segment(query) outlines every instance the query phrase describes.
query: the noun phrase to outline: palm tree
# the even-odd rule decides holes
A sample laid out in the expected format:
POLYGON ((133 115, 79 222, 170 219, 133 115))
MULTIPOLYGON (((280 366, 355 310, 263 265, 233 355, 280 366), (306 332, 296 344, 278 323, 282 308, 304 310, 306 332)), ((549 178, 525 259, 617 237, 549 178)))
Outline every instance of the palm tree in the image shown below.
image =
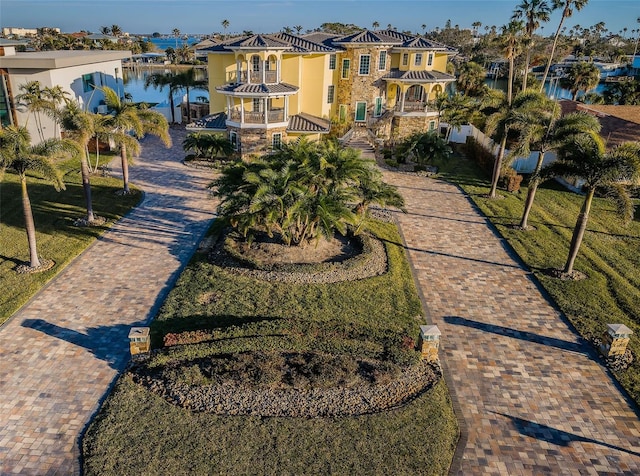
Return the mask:
POLYGON ((540 106, 534 110, 524 112, 517 119, 520 124, 514 125, 520 132, 517 146, 512 152, 512 156, 522 156, 526 157, 530 155, 532 146, 538 151, 538 158, 528 186, 528 191, 519 228, 528 230, 528 219, 540 181, 540 172, 542 168, 546 152, 560 148, 579 134, 599 132, 601 127, 600 122, 593 116, 582 113, 571 113, 559 119, 560 109, 557 102, 545 99, 540 101, 540 106))
POLYGON ((129 194, 129 178, 128 167, 130 159, 128 150, 137 155, 140 150, 140 144, 137 139, 143 137, 146 133, 158 136, 168 148, 171 144, 166 118, 161 114, 152 110, 139 108, 131 102, 122 100, 113 89, 102 86, 101 90, 104 94, 105 103, 110 111, 110 115, 105 116, 103 127, 109 131, 104 134, 109 136, 116 144, 120 151, 123 176, 123 193, 129 194))
POLYGON ((474 97, 479 97, 483 95, 487 87, 485 84, 486 71, 480 64, 470 61, 460 65, 456 82, 456 89, 464 94, 464 95, 474 97))
POLYGON ((522 32, 525 24, 521 21, 512 20, 509 24, 502 27, 502 35, 500 39, 501 44, 503 47, 503 54, 505 58, 509 60, 509 71, 507 97, 509 103, 511 102, 513 95, 514 66, 515 58, 522 52, 522 32))
POLYGON ((633 202, 630 191, 631 186, 637 186, 640 182, 640 143, 624 143, 607 152, 604 142, 597 133, 578 135, 559 150, 559 160, 543 170, 544 178, 561 176, 582 178, 584 182, 583 189, 586 194, 573 232, 567 260, 563 269, 563 273, 570 276, 573 271, 575 261, 586 230, 592 202, 597 187, 607 187, 617 207, 618 212, 629 222, 633 217, 633 202))
POLYGON ((594 64, 585 62, 579 62, 571 65, 571 67, 566 71, 566 75, 559 80, 562 87, 571 91, 572 95, 572 100, 576 101, 578 92, 582 90, 586 92, 587 91, 594 88, 598 85, 600 78, 600 71, 594 64))
POLYGON ((520 4, 515 8, 512 19, 517 20, 524 20, 525 26, 526 40, 528 44, 526 50, 526 56, 524 68, 524 74, 522 86, 522 92, 527 88, 527 80, 530 62, 531 52, 533 45, 533 35, 536 29, 540 26, 540 22, 548 22, 550 17, 551 9, 546 0, 522 0, 520 4))
POLYGON ((175 111, 174 94, 182 87, 179 83, 175 73, 154 73, 148 75, 145 80, 144 88, 146 89, 152 85, 155 89, 162 90, 168 85, 168 91, 169 103, 171 111, 171 122, 175 123, 175 111))
POLYGON ((172 31, 173 36, 174 34, 175 40, 175 48, 177 51, 178 47, 178 39, 181 33, 181 32, 178 28, 174 28, 172 31))
POLYGON ((68 138, 77 142, 82 151, 80 155, 81 173, 84 194, 87 213, 86 220, 88 224, 94 223, 96 220, 93 212, 90 179, 89 160, 88 143, 95 133, 93 114, 83 111, 76 102, 70 101, 58 112, 58 119, 68 138))
POLYGON ((462 126, 469 123, 475 111, 477 104, 475 100, 468 96, 457 93, 451 96, 445 93, 441 93, 436 99, 436 104, 440 114, 440 119, 447 124, 447 131, 444 142, 448 142, 453 129, 460 131, 462 126))
POLYGON ((189 94, 191 89, 208 90, 208 84, 206 80, 197 78, 197 72, 194 67, 176 74, 175 78, 176 84, 179 88, 184 88, 186 92, 187 112, 187 123, 191 123, 190 99, 189 94))
POLYGON ((100 32, 104 35, 109 35, 111 31, 110 27, 106 26, 101 26, 100 28, 100 32))
POLYGON ((522 112, 540 107, 541 101, 544 97, 542 94, 528 90, 520 93, 511 102, 504 93, 505 92, 492 90, 486 97, 482 108, 490 113, 486 120, 485 129, 485 133, 490 136, 497 132, 497 137, 500 141, 499 148, 494 164, 489 198, 496 198, 497 186, 502 171, 506 148, 507 139, 511 130, 518 124, 518 117, 522 112))
POLYGON ((223 135, 210 133, 202 133, 196 132, 187 135, 182 144, 184 150, 186 151, 193 150, 197 158, 214 159, 221 154, 226 157, 230 156, 234 151, 233 146, 229 140, 223 135))
POLYGON ((118 37, 122 34, 122 30, 117 24, 113 24, 110 29, 113 36, 118 37))
POLYGON ((379 28, 380 26, 380 25, 378 21, 374 21, 372 24, 372 28, 375 30, 379 28))
POLYGON ((49 139, 36 145, 31 145, 31 136, 26 128, 11 125, 0 129, 0 159, 3 167, 15 171, 18 175, 20 182, 24 217, 30 257, 30 268, 36 270, 42 266, 37 251, 35 225, 27 185, 27 172, 37 172, 39 176, 54 186, 57 191, 64 189, 61 171, 55 166, 55 159, 68 158, 81 152, 72 141, 57 139, 49 139))
POLYGON ((226 33, 227 29, 230 25, 230 24, 229 20, 225 19, 223 19, 221 23, 222 27, 223 27, 224 33, 225 39, 226 37, 226 33))
POLYGON ((588 2, 588 0, 552 0, 552 10, 562 9, 562 16, 556 31, 549 58, 541 83, 540 92, 543 92, 546 80, 548 76, 555 52, 565 19, 571 17, 574 9, 580 11, 588 2))
POLYGON ((45 91, 41 86, 39 81, 30 81, 19 86, 21 93, 16 96, 16 100, 19 104, 23 104, 27 107, 29 112, 25 124, 26 128, 31 114, 33 114, 35 123, 39 136, 39 141, 44 141, 44 129, 43 129, 41 113, 49 114, 53 109, 52 104, 45 91))
POLYGON ((299 35, 303 28, 304 27, 300 25, 296 25, 295 27, 294 25, 294 28, 296 31, 298 35, 299 35))
POLYGON ((437 161, 446 161, 450 156, 452 151, 447 142, 447 140, 441 137, 435 131, 424 132, 418 132, 411 135, 400 144, 397 149, 398 153, 406 157, 412 157, 414 162, 423 165, 437 161))

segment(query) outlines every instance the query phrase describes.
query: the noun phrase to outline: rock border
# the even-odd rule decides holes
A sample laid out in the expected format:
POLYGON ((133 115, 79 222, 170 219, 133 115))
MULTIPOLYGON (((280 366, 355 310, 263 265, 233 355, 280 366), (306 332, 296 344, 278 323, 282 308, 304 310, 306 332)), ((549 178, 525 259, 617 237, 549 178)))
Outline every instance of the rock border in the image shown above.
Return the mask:
POLYGON ((432 364, 422 361, 417 364, 404 369, 397 378, 388 383, 382 384, 365 385, 356 388, 306 389, 279 389, 261 388, 249 389, 230 384, 194 386, 172 382, 169 386, 164 380, 137 374, 134 367, 128 373, 135 383, 161 397, 169 403, 193 412, 200 412, 228 416, 293 417, 343 417, 377 413, 406 405, 433 387, 443 375, 439 364, 432 364))
POLYGON ((322 263, 322 270, 314 265, 300 265, 290 266, 285 270, 265 270, 253 268, 239 261, 229 254, 225 247, 225 240, 226 234, 222 233, 209 252, 209 262, 224 267, 225 271, 235 274, 261 280, 283 282, 299 284, 325 284, 366 279, 372 277, 382 275, 388 271, 388 260, 385 246, 380 239, 368 233, 363 240, 363 252, 354 257, 341 262, 331 263, 322 263))

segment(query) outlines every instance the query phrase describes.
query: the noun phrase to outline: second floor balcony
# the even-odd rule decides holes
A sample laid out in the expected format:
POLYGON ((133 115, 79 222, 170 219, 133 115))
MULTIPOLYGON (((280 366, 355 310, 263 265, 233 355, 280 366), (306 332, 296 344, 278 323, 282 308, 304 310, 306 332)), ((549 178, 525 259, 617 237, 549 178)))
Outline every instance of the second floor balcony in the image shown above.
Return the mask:
POLYGON ((286 117, 284 108, 275 109, 269 110, 265 112, 261 111, 244 111, 240 108, 235 108, 231 109, 228 115, 229 120, 235 122, 249 124, 265 124, 282 123, 288 120, 286 117))

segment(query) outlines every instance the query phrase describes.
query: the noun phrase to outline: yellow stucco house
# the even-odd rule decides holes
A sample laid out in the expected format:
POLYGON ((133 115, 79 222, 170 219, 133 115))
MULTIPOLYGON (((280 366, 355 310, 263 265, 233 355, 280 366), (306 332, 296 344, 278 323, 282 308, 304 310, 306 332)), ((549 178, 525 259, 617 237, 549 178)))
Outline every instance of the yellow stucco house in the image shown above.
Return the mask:
POLYGON ((207 48, 210 98, 210 115, 188 126, 189 131, 225 132, 241 156, 268 152, 283 142, 294 140, 302 135, 318 138, 335 127, 345 133, 356 129, 380 140, 399 139, 418 130, 437 129, 438 113, 429 103, 456 78, 445 73, 448 56, 456 53, 452 48, 423 38, 391 30, 377 31, 364 31, 345 36, 316 32, 300 36, 286 33, 258 35, 230 39, 207 48))

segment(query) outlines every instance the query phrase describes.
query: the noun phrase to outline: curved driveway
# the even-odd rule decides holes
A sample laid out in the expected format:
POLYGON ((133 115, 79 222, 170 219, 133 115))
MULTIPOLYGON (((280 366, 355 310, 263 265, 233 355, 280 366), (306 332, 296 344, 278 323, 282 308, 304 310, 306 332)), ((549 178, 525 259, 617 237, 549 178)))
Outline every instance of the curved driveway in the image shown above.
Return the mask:
POLYGON ((183 129, 172 129, 173 148, 165 149, 156 138, 144 139, 141 156, 130 170, 131 181, 145 191, 144 201, 75 260, 0 329, 0 474, 66 475, 79 473, 78 438, 117 374, 129 358, 127 337, 130 326, 143 324, 152 317, 213 218, 214 204, 205 189, 212 172, 185 167, 179 162, 184 156, 181 145, 185 134, 183 129))
POLYGON ((397 214, 430 321, 442 331, 441 358, 459 419, 463 420, 463 433, 451 473, 462 475, 601 474, 640 474, 640 422, 633 406, 620 392, 609 374, 597 361, 597 357, 566 322, 538 288, 531 275, 513 255, 457 187, 440 181, 386 172, 386 180, 399 186, 407 202, 408 214, 397 214))
MULTIPOLYGON (((397 214, 431 322, 438 325, 443 333, 442 358, 458 416, 463 420, 463 435, 452 470, 459 474, 640 474, 640 423, 638 415, 594 356, 543 295, 529 275, 457 187, 435 180, 386 172, 387 180, 398 185, 407 200, 408 214, 397 214)), ((152 317, 213 218, 214 205, 204 189, 211 173, 181 166, 183 130, 173 129, 174 148, 165 151, 154 138, 146 140, 138 164, 131 169, 132 180, 147 192, 144 202, 79 257, 0 329, 0 474, 68 475, 79 472, 78 437, 128 358, 127 331, 152 317)))

